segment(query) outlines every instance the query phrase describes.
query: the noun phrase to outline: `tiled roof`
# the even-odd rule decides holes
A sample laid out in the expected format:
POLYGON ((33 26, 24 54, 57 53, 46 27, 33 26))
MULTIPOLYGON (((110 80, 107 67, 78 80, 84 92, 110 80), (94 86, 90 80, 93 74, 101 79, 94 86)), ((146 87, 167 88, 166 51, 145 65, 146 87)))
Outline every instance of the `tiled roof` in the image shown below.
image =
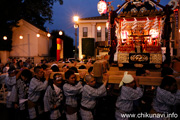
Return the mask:
POLYGON ((104 20, 108 19, 108 15, 102 15, 104 16, 100 16, 90 17, 84 18, 80 18, 80 20, 104 20))

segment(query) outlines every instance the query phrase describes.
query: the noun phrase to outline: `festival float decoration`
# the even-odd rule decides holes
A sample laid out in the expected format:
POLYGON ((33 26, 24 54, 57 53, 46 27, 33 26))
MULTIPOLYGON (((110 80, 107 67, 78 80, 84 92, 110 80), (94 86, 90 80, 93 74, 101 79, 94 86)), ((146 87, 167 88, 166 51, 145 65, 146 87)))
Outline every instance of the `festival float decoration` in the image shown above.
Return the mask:
POLYGON ((148 30, 150 26, 150 21, 148 17, 147 18, 145 25, 144 30, 148 30))
POLYGON ((121 33, 116 35, 118 42, 118 64, 121 68, 124 64, 128 63, 129 64, 133 64, 137 67, 141 67, 145 64, 154 64, 157 68, 158 66, 159 68, 162 63, 161 43, 161 36, 164 23, 164 15, 163 6, 153 0, 127 0, 119 9, 117 12, 118 14, 117 18, 115 18, 116 29, 116 33, 121 33))

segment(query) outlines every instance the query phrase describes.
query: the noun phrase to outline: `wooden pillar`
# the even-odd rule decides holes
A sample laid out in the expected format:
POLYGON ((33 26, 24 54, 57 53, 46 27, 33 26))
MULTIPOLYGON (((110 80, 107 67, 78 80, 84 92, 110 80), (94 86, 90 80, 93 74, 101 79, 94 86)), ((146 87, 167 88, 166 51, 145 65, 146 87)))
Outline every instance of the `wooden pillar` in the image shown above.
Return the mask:
MULTIPOLYGON (((177 38, 177 56, 180 56, 180 6, 178 9, 178 30, 177 34, 178 32, 177 36, 178 40, 177 38)), ((179 1, 180 3, 180 0, 179 1)))

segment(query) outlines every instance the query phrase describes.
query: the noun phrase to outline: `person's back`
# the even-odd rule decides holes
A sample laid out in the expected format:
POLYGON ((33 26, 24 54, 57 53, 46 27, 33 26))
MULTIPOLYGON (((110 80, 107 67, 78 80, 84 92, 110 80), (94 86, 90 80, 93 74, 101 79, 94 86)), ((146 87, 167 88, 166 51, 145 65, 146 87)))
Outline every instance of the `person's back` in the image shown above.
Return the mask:
POLYGON ((153 101, 152 108, 153 106, 153 110, 155 110, 155 113, 170 113, 171 111, 171 106, 178 104, 180 104, 180 90, 177 90, 177 85, 176 81, 173 77, 169 76, 165 76, 162 81, 160 86, 157 89, 155 97, 153 101))
POLYGON ((123 116, 120 115, 127 113, 131 113, 133 110, 133 101, 139 99, 141 96, 142 98, 143 93, 142 89, 139 87, 139 83, 138 79, 133 77, 132 75, 128 74, 126 73, 128 72, 125 72, 121 82, 120 83, 120 88, 121 86, 120 94, 117 99, 116 104, 116 111, 115 115, 117 120, 126 119, 121 117, 123 116))

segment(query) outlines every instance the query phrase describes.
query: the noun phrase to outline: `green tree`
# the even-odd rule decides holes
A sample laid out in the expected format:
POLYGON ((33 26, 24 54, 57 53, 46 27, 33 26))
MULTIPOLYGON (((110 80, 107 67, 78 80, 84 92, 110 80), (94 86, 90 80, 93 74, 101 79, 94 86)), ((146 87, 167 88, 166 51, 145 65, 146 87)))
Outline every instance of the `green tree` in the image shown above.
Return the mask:
POLYGON ((63 56, 64 54, 63 58, 72 58, 74 56, 73 51, 73 47, 74 49, 73 44, 73 40, 72 38, 68 36, 63 32, 63 36, 62 34, 60 37, 59 32, 58 30, 54 30, 53 32, 52 30, 51 36, 52 34, 51 40, 52 38, 52 47, 50 49, 50 56, 52 57, 56 57, 56 50, 57 48, 56 39, 59 38, 63 40, 63 56))
POLYGON ((45 30, 44 23, 45 25, 45 22, 49 21, 49 23, 52 23, 52 13, 53 15, 52 8, 53 4, 58 1, 61 5, 63 4, 63 0, 1 0, 0 3, 0 26, 0 50, 11 50, 11 46, 12 32, 11 28, 17 25, 18 20, 23 19, 24 19, 34 25, 44 30, 45 30), (5 41, 3 40, 3 36, 7 36, 7 41, 5 41))

